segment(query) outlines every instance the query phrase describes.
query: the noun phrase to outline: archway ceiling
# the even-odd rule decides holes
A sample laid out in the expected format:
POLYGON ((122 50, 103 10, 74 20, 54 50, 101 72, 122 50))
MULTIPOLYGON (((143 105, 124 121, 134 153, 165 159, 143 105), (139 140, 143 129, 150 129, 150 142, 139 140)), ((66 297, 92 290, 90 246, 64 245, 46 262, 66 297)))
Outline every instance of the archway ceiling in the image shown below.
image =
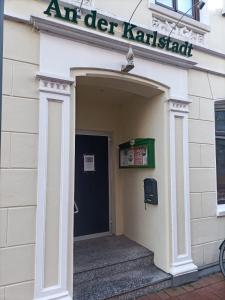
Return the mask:
POLYGON ((103 76, 98 77, 94 76, 87 76, 83 77, 78 77, 77 80, 77 86, 80 87, 84 86, 88 88, 92 88, 107 89, 120 91, 124 93, 129 94, 138 95, 147 98, 151 98, 162 93, 162 92, 157 86, 144 84, 137 82, 134 81, 136 80, 126 80, 115 78, 107 78, 109 77, 104 78, 103 76))

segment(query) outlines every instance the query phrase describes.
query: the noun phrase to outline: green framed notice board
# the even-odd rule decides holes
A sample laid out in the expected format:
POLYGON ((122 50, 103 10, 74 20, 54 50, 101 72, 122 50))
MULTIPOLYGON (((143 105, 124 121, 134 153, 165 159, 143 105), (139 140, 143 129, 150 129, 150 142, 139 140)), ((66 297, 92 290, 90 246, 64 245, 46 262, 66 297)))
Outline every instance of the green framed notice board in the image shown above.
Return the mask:
POLYGON ((147 138, 135 138, 137 139, 132 139, 132 140, 125 143, 119 145, 119 167, 122 168, 155 168, 155 139, 147 138))

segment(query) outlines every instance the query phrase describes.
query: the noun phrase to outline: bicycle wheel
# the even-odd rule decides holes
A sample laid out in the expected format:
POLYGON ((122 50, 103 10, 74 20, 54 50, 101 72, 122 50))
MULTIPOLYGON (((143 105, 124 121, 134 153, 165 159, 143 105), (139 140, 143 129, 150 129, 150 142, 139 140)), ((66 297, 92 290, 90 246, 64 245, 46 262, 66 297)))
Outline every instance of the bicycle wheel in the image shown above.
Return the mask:
POLYGON ((220 252, 219 259, 220 268, 224 276, 225 276, 225 241, 224 241, 220 248, 220 252))

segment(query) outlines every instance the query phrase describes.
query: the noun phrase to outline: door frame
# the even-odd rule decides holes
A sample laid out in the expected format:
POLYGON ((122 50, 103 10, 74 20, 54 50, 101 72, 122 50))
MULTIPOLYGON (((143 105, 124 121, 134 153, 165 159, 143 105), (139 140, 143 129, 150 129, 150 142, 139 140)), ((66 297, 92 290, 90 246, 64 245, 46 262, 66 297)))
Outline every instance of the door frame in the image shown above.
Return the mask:
MULTIPOLYGON (((108 178, 109 202, 109 231, 107 232, 98 233, 94 234, 86 235, 78 237, 74 237, 74 241, 78 241, 107 236, 112 235, 112 133, 103 131, 97 131, 77 129, 75 133, 75 138, 77 134, 78 135, 82 135, 99 136, 103 136, 107 137, 108 141, 108 178)), ((76 156, 75 158, 75 169, 76 167, 76 156)), ((76 176, 74 171, 74 177, 76 176)), ((75 149, 76 147, 76 142, 75 144, 75 149)), ((74 181, 74 186, 75 184, 75 179, 74 181)))

